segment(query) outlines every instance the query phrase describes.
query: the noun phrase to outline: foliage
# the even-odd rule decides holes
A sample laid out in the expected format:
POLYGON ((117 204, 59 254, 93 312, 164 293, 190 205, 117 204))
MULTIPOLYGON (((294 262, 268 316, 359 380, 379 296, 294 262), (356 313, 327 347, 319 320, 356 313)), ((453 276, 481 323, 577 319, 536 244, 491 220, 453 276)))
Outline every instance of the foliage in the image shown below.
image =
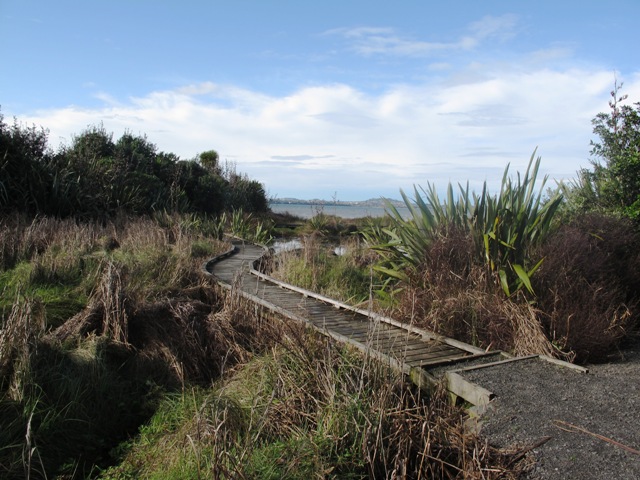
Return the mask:
POLYGON ((264 187, 258 182, 236 173, 234 169, 221 169, 215 150, 204 152, 192 160, 182 161, 175 154, 157 151, 157 147, 144 136, 125 132, 117 141, 102 125, 89 127, 79 135, 73 137, 70 145, 61 147, 57 152, 52 152, 48 145, 48 133, 44 130, 20 125, 15 119, 13 126, 6 125, 0 113, 0 212, 20 211, 25 213, 88 218, 108 218, 119 212, 138 214, 148 214, 159 211, 178 212, 192 212, 217 215, 225 211, 242 208, 245 212, 263 213, 268 211, 268 202, 264 187))
POLYGON ((272 232, 273 225, 268 221, 262 221, 257 219, 250 213, 244 213, 243 209, 233 210, 229 224, 230 231, 233 236, 265 246, 270 244, 273 239, 272 232))
POLYGON ((591 142, 592 170, 583 169, 578 172, 578 179, 570 185, 570 206, 582 212, 597 210, 617 213, 636 220, 640 219, 640 101, 631 106, 623 103, 628 97, 619 93, 622 86, 616 83, 610 94, 609 113, 599 113, 592 121, 594 132, 600 140, 591 142))
POLYGON ((524 177, 518 173, 516 181, 509 177, 509 166, 505 169, 499 194, 495 196, 490 195, 485 184, 479 196, 460 185, 457 197, 451 184, 448 185, 446 199, 441 200, 434 185, 428 184, 427 189, 422 189, 425 199, 416 186, 412 200, 402 191, 402 196, 411 218, 407 221, 392 204, 388 204, 392 222, 390 227, 382 228, 375 226, 365 232, 365 236, 374 249, 384 256, 386 263, 379 266, 379 270, 394 278, 408 282, 407 269, 419 269, 425 260, 425 256, 435 240, 453 231, 467 232, 473 240, 474 261, 485 265, 489 278, 493 279, 509 296, 525 288, 530 295, 534 294, 530 278, 540 266, 542 260, 534 261, 529 257, 530 247, 540 242, 549 231, 551 221, 562 199, 560 192, 556 192, 548 199, 543 197, 544 186, 548 178, 543 179, 540 186, 536 185, 540 160, 533 153, 524 177))
POLYGON ((561 349, 574 355, 579 362, 601 361, 617 349, 622 341, 632 335, 640 323, 640 238, 629 219, 592 213, 578 216, 569 222, 562 225, 551 234, 548 241, 538 247, 538 254, 545 257, 545 261, 534 280, 537 290, 541 292, 536 306, 542 311, 541 321, 550 339, 561 349))
POLYGON ((214 150, 210 150, 201 153, 197 156, 200 163, 205 169, 214 174, 220 175, 221 171, 219 163, 219 154, 214 150))
POLYGON ((46 207, 47 199, 46 194, 49 174, 47 166, 51 158, 51 152, 47 145, 48 139, 48 132, 42 128, 21 126, 16 119, 11 127, 4 122, 4 118, 0 112, 0 211, 7 209, 16 209, 27 212, 35 212, 46 207))

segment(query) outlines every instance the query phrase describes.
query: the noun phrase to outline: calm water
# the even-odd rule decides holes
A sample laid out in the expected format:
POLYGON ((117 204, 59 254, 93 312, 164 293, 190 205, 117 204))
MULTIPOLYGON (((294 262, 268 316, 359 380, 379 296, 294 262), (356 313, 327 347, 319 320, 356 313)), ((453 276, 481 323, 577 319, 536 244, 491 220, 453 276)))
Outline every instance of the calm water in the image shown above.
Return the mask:
MULTIPOLYGON (((320 205, 298 204, 289 204, 271 203, 270 207, 274 213, 287 213, 306 219, 311 218, 320 213, 331 215, 335 215, 342 218, 380 217, 385 215, 386 211, 385 207, 369 206, 337 205, 320 205)), ((406 218, 408 211, 406 208, 399 208, 400 213, 406 218)))

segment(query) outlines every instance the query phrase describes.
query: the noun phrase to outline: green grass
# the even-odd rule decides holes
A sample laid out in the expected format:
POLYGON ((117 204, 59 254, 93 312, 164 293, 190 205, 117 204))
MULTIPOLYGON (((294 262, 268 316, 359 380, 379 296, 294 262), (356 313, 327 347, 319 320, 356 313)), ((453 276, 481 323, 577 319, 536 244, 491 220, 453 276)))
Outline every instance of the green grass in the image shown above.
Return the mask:
POLYGON ((79 312, 87 305, 89 290, 85 284, 86 278, 74 265, 62 271, 50 272, 41 265, 30 262, 21 262, 12 269, 0 273, 0 291, 4 293, 0 299, 0 312, 8 312, 16 299, 20 297, 30 298, 44 308, 47 325, 52 328, 59 326, 69 318, 79 312))
POLYGON ((326 245, 312 240, 307 242, 304 252, 286 252, 278 256, 277 265, 272 273, 275 277, 287 282, 322 294, 332 298, 354 304, 358 304, 368 301, 370 297, 372 286, 384 282, 384 275, 372 268, 373 257, 355 241, 342 242, 346 250, 343 255, 337 255, 326 245))

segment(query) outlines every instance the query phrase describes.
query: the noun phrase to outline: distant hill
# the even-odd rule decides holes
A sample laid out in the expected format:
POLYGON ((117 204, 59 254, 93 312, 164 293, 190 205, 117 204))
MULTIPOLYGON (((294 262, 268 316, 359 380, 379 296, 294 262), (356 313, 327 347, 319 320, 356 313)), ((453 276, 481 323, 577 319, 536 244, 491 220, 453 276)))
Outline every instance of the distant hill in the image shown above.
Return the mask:
POLYGON ((380 197, 382 198, 376 198, 360 201, 347 201, 314 199, 306 200, 294 198, 281 198, 273 199, 269 202, 272 204, 290 204, 301 205, 342 206, 352 206, 375 207, 385 207, 385 200, 397 207, 405 206, 404 202, 394 199, 387 199, 380 197))

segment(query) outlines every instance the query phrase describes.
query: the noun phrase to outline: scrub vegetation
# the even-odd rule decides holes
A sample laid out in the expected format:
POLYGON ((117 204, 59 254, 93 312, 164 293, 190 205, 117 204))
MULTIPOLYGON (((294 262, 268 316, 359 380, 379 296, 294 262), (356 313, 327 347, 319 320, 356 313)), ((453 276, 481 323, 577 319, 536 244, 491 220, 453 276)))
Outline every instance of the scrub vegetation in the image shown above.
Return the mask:
POLYGON ((32 215, 48 215, 89 219, 108 219, 117 213, 138 214, 151 214, 158 211, 218 215, 225 211, 267 212, 268 202, 263 185, 237 172, 233 163, 221 162, 215 150, 204 151, 191 160, 182 160, 175 153, 157 151, 157 147, 144 136, 126 132, 117 140, 102 126, 91 126, 54 152, 48 144, 48 132, 42 128, 24 126, 15 119, 12 125, 7 124, 0 112, 0 212, 18 211, 32 215))
MULTIPOLYGON (((267 244, 277 231, 275 216, 268 214, 263 186, 221 163, 212 150, 186 162, 157 150, 146 138, 125 133, 117 142, 101 127, 90 127, 57 152, 50 151, 45 130, 6 124, 0 119, 0 477, 10 479, 257 478, 520 478, 528 466, 525 446, 499 451, 465 428, 466 413, 441 391, 425 393, 373 358, 268 313, 245 301, 234 291, 222 291, 200 272, 203 262, 228 249, 223 233, 267 244)), ((354 304, 363 304, 399 319, 484 347, 519 353, 543 353, 582 362, 606 359, 638 333, 640 252, 634 183, 638 146, 638 109, 624 106, 616 86, 610 112, 595 118, 594 169, 581 171, 576 182, 553 189, 538 174, 540 160, 533 156, 523 176, 506 169, 500 191, 475 193, 464 186, 449 187, 443 199, 433 184, 402 196, 412 215, 404 220, 390 204, 387 218, 349 222, 320 212, 308 222, 287 218, 306 249, 277 255, 269 265, 274 276, 354 304)))

